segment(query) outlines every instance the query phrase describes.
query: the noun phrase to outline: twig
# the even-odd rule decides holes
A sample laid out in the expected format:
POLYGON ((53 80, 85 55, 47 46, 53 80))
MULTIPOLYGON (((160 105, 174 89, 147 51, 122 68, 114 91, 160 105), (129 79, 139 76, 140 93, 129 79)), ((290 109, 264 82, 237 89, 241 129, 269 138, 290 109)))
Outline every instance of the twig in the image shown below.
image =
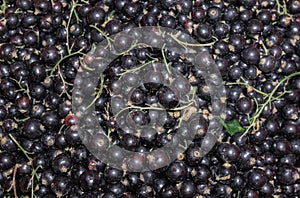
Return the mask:
POLYGON ((124 75, 128 73, 134 72, 139 70, 144 67, 150 64, 152 64, 158 61, 158 59, 155 59, 149 62, 147 62, 143 64, 138 67, 136 67, 132 69, 127 70, 124 72, 120 74, 117 74, 117 75, 122 77, 124 75))
POLYGON ((67 55, 63 57, 55 64, 50 73, 50 76, 52 76, 54 72, 61 62, 72 56, 79 54, 82 54, 83 56, 83 53, 81 53, 82 49, 80 50, 75 52, 67 55))
POLYGON ((3 2, 1 6, 1 11, 4 15, 7 7, 6 0, 3 0, 3 2))
MULTIPOLYGON (((257 121, 257 120, 266 106, 270 104, 270 103, 276 99, 278 99, 278 97, 277 97, 274 99, 273 97, 280 85, 291 78, 295 76, 300 75, 300 72, 296 72, 296 73, 291 74, 282 79, 274 88, 272 91, 268 96, 266 101, 260 106, 258 111, 257 112, 251 119, 251 123, 247 128, 245 132, 241 137, 242 137, 248 133, 251 128, 253 128, 257 121)), ((282 94, 279 96, 283 96, 285 94, 282 94)), ((286 93, 285 91, 284 93, 286 93)))
POLYGON ((163 58, 164 63, 169 74, 171 74, 171 71, 168 63, 164 52, 165 46, 165 44, 164 44, 161 50, 161 51, 163 58))
POLYGON ((265 96, 268 96, 268 94, 259 90, 248 84, 244 82, 233 82, 231 83, 226 83, 226 85, 243 85, 247 87, 247 88, 251 88, 252 89, 256 92, 265 96))
POLYGON ((18 169, 20 165, 18 164, 16 164, 13 171, 13 178, 12 182, 14 194, 15 198, 18 198, 16 186, 16 181, 15 181, 17 170, 18 169))
MULTIPOLYGON (((38 169, 43 167, 40 165, 39 166, 38 165, 36 169, 33 169, 31 179, 32 184, 31 187, 31 198, 34 198, 34 176, 35 176, 38 169)), ((39 179, 38 177, 37 179, 39 179)))
MULTIPOLYGON (((66 36, 67 50, 69 55, 71 53, 71 49, 69 45, 70 44, 69 41, 69 30, 70 24, 72 17, 73 14, 76 7, 77 6, 79 6, 72 0, 71 5, 70 15, 67 23, 66 30, 66 36)), ((78 17, 76 12, 75 15, 77 21, 78 23, 78 17)))
POLYGON ((170 35, 175 41, 181 45, 196 47, 204 47, 211 46, 217 41, 214 41, 210 43, 201 44, 199 43, 189 43, 181 41, 175 36, 176 35, 171 34, 170 35))
POLYGON ((94 25, 91 25, 89 26, 95 29, 103 35, 106 40, 107 40, 108 44, 107 46, 111 47, 111 45, 110 41, 112 41, 112 39, 108 37, 106 33, 104 33, 101 29, 94 25))
POLYGON ((96 101, 101 95, 103 90, 104 84, 104 77, 103 73, 101 73, 101 77, 100 80, 101 78, 100 87, 95 98, 93 100, 86 108, 87 109, 89 109, 96 101))
MULTIPOLYGON (((146 110, 156 110, 163 111, 167 109, 163 108, 150 106, 148 107, 143 107, 132 105, 133 106, 129 106, 125 108, 124 108, 115 115, 115 117, 118 117, 119 114, 126 110, 133 108, 133 109, 146 110)), ((168 110, 176 111, 183 110, 188 107, 192 105, 194 102, 194 101, 187 104, 187 105, 171 109, 168 110)))
POLYGON ((8 135, 18 147, 24 154, 28 160, 29 161, 33 160, 28 156, 27 152, 19 143, 10 132, 8 135))

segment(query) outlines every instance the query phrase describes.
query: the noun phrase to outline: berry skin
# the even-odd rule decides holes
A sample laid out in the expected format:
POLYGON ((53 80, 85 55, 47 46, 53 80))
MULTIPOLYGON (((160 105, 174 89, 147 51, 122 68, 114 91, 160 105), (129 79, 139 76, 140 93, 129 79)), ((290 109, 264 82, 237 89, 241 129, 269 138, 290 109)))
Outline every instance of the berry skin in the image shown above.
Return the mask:
POLYGON ((91 24, 96 24, 94 23, 102 24, 104 22, 105 16, 105 12, 102 8, 96 7, 94 7, 90 9, 87 14, 87 21, 91 24))
POLYGON ((93 198, 212 197, 295 197, 300 195, 299 173, 300 155, 299 119, 300 107, 300 7, 299 0, 230 0, 226 1, 184 0, 87 0, 83 1, 51 0, 2 0, 0 15, 0 79, 0 197, 70 197, 93 198), (214 127, 218 119, 224 120, 216 131, 214 127), (215 104, 215 100, 220 100, 225 106, 215 104), (86 88, 91 88, 91 93, 85 94, 86 88), (137 28, 147 30, 141 32, 137 28))
POLYGON ((173 90, 169 87, 163 86, 163 87, 159 89, 158 94, 158 99, 159 103, 165 107, 166 108, 171 109, 177 106, 179 102, 179 96, 177 92, 177 90, 173 90))
POLYGON ((77 119, 75 115, 69 115, 65 118, 65 122, 66 126, 71 126, 76 124, 76 119, 77 119))
POLYGON ((189 180, 183 182, 181 187, 179 191, 180 195, 183 197, 191 198, 195 196, 196 192, 197 192, 196 187, 193 181, 189 180))
POLYGON ((52 166, 55 172, 63 173, 67 173, 71 167, 72 166, 72 162, 69 155, 65 154, 61 154, 56 157, 55 158, 52 163, 52 166))
POLYGON ((100 180, 99 175, 94 171, 88 170, 81 174, 81 175, 79 179, 80 186, 83 191, 91 191, 96 190, 99 185, 100 180))
POLYGON ((3 172, 4 171, 12 167, 13 167, 13 166, 15 162, 14 156, 13 156, 6 152, 2 152, 1 154, 0 152, 0 168, 3 172))
POLYGON ((106 181, 111 184, 116 184, 121 179, 123 175, 123 171, 112 167, 106 167, 106 169, 104 171, 104 175, 103 175, 106 181))
POLYGON ((247 97, 242 97, 244 98, 241 98, 238 100, 236 106, 237 104, 237 109, 238 109, 240 113, 245 114, 249 114, 253 109, 253 103, 251 99, 247 97))
POLYGON ((42 59, 45 64, 49 64, 53 65, 56 64, 60 57, 58 49, 54 47, 47 47, 43 49, 42 54, 42 59))
POLYGON ((238 146, 231 144, 221 144, 219 148, 220 158, 226 162, 230 162, 238 160, 238 159, 240 155, 240 148, 238 146))
POLYGON ((259 57, 260 59, 259 51, 258 49, 252 46, 246 48, 241 52, 241 56, 242 60, 249 64, 254 64, 254 65, 258 64, 260 60, 259 57))
POLYGON ((176 187, 169 184, 168 186, 168 184, 164 186, 160 191, 160 197, 165 198, 177 197, 178 195, 178 191, 176 187))
POLYGON ((280 183, 284 184, 285 185, 290 185, 294 183, 299 176, 297 172, 294 167, 293 167, 289 165, 285 165, 285 166, 280 167, 277 173, 278 178, 280 183))
POLYGON ((263 186, 264 186, 267 180, 266 175, 263 170, 257 169, 253 169, 253 171, 250 171, 247 176, 247 184, 250 186, 248 187, 255 189, 253 190, 258 190, 263 186))
POLYGON ((134 104, 140 104, 144 102, 145 101, 145 97, 146 97, 145 93, 142 89, 138 88, 136 89, 134 89, 131 94, 130 97, 130 101, 134 104))
POLYGON ((185 179, 187 175, 187 171, 186 166, 184 163, 180 162, 173 162, 169 167, 166 173, 166 174, 170 181, 175 182, 186 180, 185 179))
POLYGON ((69 187, 70 179, 65 176, 56 176, 53 181, 52 180, 51 187, 52 191, 57 195, 55 196, 63 196, 67 194, 70 190, 70 185, 69 187))
POLYGON ((23 135, 27 138, 31 139, 35 139, 39 137, 41 137, 41 136, 43 132, 43 126, 38 120, 34 119, 30 119, 26 121, 23 126, 23 135))

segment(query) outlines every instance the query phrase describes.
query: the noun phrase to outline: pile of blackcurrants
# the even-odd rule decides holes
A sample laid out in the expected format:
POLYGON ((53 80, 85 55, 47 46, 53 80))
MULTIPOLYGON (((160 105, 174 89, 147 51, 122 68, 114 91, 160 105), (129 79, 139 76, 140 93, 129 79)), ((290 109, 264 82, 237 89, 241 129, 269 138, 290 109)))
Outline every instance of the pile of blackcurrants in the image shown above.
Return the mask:
POLYGON ((43 197, 120 198, 217 197, 273 197, 288 198, 300 196, 300 133, 300 0, 101 0, 1 0, 0 16, 0 197, 43 197), (179 48, 186 49, 197 46, 205 55, 209 54, 222 77, 220 81, 207 79, 208 74, 197 65, 190 54, 176 53, 179 48), (167 44, 160 48, 152 47, 162 42, 161 37, 146 39, 134 29, 149 26, 149 32, 162 36, 167 44), (211 87, 216 82, 225 87, 224 97, 219 98, 224 108, 212 102, 212 93, 222 92, 211 87), (111 63, 104 62, 114 49, 117 55, 111 63), (76 86, 93 90, 90 96, 76 86), (212 132, 210 126, 218 122, 222 124, 212 132), (174 30, 175 34, 164 32, 163 28, 174 30), (101 128, 94 128, 94 117, 101 128), (135 42, 137 37, 144 38, 144 42, 135 42), (82 105, 87 98, 92 100, 86 105, 82 105), (92 114, 84 114, 86 109, 92 110, 92 114), (219 111, 219 116, 213 116, 213 111, 219 111), (131 153, 130 157, 124 157, 127 151, 131 153))

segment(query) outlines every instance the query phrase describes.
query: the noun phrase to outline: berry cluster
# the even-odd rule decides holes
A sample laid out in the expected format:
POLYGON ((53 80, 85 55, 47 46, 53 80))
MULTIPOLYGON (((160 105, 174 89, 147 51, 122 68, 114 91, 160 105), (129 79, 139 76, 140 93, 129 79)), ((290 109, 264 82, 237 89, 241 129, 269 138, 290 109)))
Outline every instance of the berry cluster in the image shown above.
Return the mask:
MULTIPOLYGON (((79 133, 85 141, 83 142, 92 153, 111 165, 129 171, 139 172, 161 168, 178 158, 182 152, 181 146, 186 149, 192 141, 200 145, 208 130, 208 115, 211 111, 207 106, 198 102, 200 96, 205 97, 208 106, 212 87, 204 84, 209 78, 205 78, 206 70, 195 66, 182 54, 174 52, 176 44, 183 45, 175 35, 185 37, 189 35, 178 32, 168 32, 169 29, 157 28, 133 29, 129 30, 128 35, 118 34, 110 40, 115 41, 123 40, 122 42, 112 43, 106 42, 98 46, 85 57, 88 71, 79 71, 75 83, 74 107, 73 111, 77 117, 79 133), (108 52, 107 48, 111 51, 120 49, 120 43, 125 46, 130 46, 128 50, 111 58, 112 54, 108 52), (96 97, 85 97, 95 93, 96 80, 98 76, 94 78, 93 74, 102 71, 96 97), (164 44, 160 50, 149 46, 155 38, 160 40, 164 44), (134 46, 143 46, 143 48, 134 49, 127 43, 134 43, 134 46), (106 65, 107 59, 113 60, 106 68, 98 65, 106 65), (119 157, 112 157, 117 148, 119 149, 119 157), (199 79, 198 83, 193 83, 197 71, 199 79), (145 38, 141 42, 136 38, 145 38), (95 104, 95 111, 90 109, 95 104), (198 87, 199 81, 203 87, 198 87), (90 79, 84 80, 87 75, 90 79), (184 70, 180 69, 184 65, 184 70), (90 91, 87 87, 91 87, 90 91), (120 145, 124 150, 120 149, 120 145)), ((213 62, 207 52, 195 53, 194 58, 201 58, 208 61, 199 61, 203 66, 213 62)), ((200 158, 213 147, 208 145, 198 150, 200 158)), ((211 141, 210 145, 214 145, 215 141, 208 136, 205 141, 211 141)), ((192 58, 192 53, 188 54, 192 58)))
POLYGON ((300 4, 298 0, 129 0, 2 0, 0 10, 0 197, 94 197, 109 198, 158 197, 162 198, 173 197, 298 197, 300 193, 300 133, 300 4), (223 82, 206 78, 206 74, 189 54, 176 53, 179 48, 186 49, 193 47, 211 55, 222 77, 223 82), (152 26, 149 31, 164 34, 164 41, 159 37, 143 38, 145 42, 134 42, 143 37, 133 30, 137 27, 152 26), (226 106, 225 110, 213 101, 212 95, 224 91, 210 87, 214 83, 225 85, 226 97, 219 98, 226 106), (165 34, 161 28, 169 28, 180 32, 180 34, 165 34), (111 63, 103 61, 110 56, 111 51, 118 55, 111 63), (222 122, 222 128, 212 132, 209 126, 222 122), (83 94, 80 84, 93 91, 88 94, 83 94), (134 153, 128 158, 123 158, 126 151, 134 153), (81 105, 88 97, 93 99, 86 105, 81 105), (95 117, 100 128, 93 129, 95 117), (95 71, 102 71, 98 78, 94 78, 95 71), (100 153, 111 160, 107 164, 100 153), (89 115, 83 113, 89 108, 93 113, 89 115), (157 48, 162 42, 168 43, 161 48, 157 48), (218 112, 219 116, 212 118, 213 112, 218 112), (86 129, 87 133, 82 136, 81 130, 86 129), (121 164, 118 169, 114 163, 121 164), (80 125, 83 119, 85 126, 80 125))

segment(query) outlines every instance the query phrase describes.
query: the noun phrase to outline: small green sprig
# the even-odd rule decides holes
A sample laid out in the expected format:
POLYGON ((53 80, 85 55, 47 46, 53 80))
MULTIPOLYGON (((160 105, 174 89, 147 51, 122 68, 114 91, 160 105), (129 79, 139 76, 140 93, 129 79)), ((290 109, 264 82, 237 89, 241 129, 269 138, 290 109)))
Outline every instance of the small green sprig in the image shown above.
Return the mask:
POLYGON ((113 10, 109 13, 108 14, 105 18, 105 21, 108 21, 113 18, 114 14, 115 14, 116 10, 113 10))
POLYGON ((91 25, 89 26, 95 29, 100 33, 101 33, 106 40, 107 42, 107 46, 105 46, 111 48, 111 41, 114 41, 107 35, 109 34, 107 34, 95 25, 91 25))
POLYGON ((164 63, 169 74, 171 74, 172 73, 170 67, 170 63, 168 63, 166 58, 164 50, 165 48, 165 44, 164 44, 161 50, 161 51, 163 58, 164 63))
POLYGON ((266 100, 262 105, 258 106, 258 107, 255 113, 250 119, 250 124, 246 129, 245 134, 244 132, 243 136, 249 132, 252 128, 258 125, 257 123, 259 118, 265 107, 271 104, 274 100, 278 100, 279 99, 289 91, 284 91, 283 93, 276 97, 274 97, 275 94, 278 89, 282 84, 290 79, 295 76, 300 75, 300 72, 296 72, 294 73, 289 75, 284 78, 280 81, 278 83, 274 88, 270 94, 268 94, 267 98, 266 96, 266 100))
POLYGON ((50 73, 50 75, 51 77, 56 70, 58 66, 59 68, 60 63, 68 58, 72 56, 77 55, 79 54, 84 55, 81 51, 83 50, 81 50, 71 53, 70 54, 63 57, 55 64, 50 73))
POLYGON ((33 169, 31 177, 31 185, 32 183, 31 188, 31 198, 34 198, 35 197, 34 192, 34 177, 36 176, 38 180, 39 178, 39 176, 37 176, 37 170, 43 167, 40 165, 38 166, 34 169, 33 169))
POLYGON ((129 69, 119 74, 117 74, 117 76, 121 76, 122 77, 127 74, 130 73, 135 72, 143 68, 148 65, 150 65, 158 61, 158 59, 153 59, 152 61, 148 62, 145 63, 140 65, 140 66, 132 68, 133 69, 129 69))
POLYGON ((7 8, 6 0, 1 1, 3 2, 1 6, 1 13, 5 14, 5 12, 7 8))
POLYGON ((17 146, 22 152, 24 154, 28 161, 31 161, 32 160, 31 157, 29 157, 28 153, 19 143, 11 133, 8 134, 8 135, 11 139, 17 146))
POLYGON ((282 0, 282 5, 279 0, 276 0, 277 8, 277 12, 281 14, 288 14, 288 12, 287 9, 288 11, 285 0, 282 0))
POLYGON ((87 109, 89 109, 96 101, 101 95, 104 87, 104 77, 103 72, 100 77, 100 87, 97 92, 97 94, 95 98, 93 100, 86 108, 87 109))
POLYGON ((255 129, 259 127, 259 119, 264 109, 273 102, 273 101, 278 100, 283 97, 286 93, 289 93, 289 91, 285 90, 283 92, 276 96, 275 95, 281 85, 290 79, 296 76, 300 75, 300 72, 295 72, 285 77, 277 83, 277 84, 274 88, 271 93, 265 93, 253 87, 245 82, 241 82, 229 83, 226 85, 243 85, 251 89, 264 96, 265 102, 259 105, 257 101, 255 101, 256 106, 256 110, 253 115, 253 116, 248 115, 248 119, 250 123, 250 125, 245 128, 241 129, 241 127, 240 123, 236 120, 231 121, 229 122, 225 122, 225 121, 221 119, 221 121, 224 127, 230 134, 234 134, 238 132, 244 132, 243 136, 247 134, 251 129, 255 129))

